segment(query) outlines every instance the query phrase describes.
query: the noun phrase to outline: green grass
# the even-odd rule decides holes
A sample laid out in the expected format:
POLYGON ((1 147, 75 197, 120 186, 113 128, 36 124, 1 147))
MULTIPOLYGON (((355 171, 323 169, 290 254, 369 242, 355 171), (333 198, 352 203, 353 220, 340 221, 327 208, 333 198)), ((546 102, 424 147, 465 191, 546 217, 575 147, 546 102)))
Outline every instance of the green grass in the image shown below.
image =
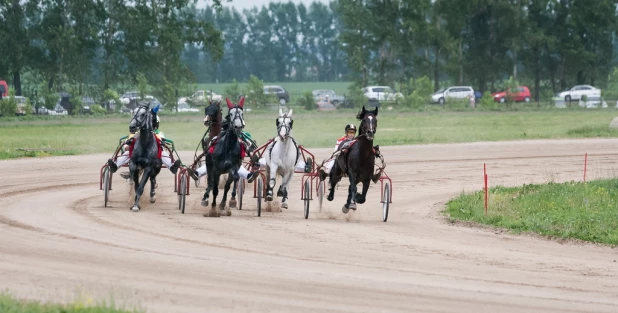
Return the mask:
POLYGON ((6 294, 0 294, 0 312, 5 313, 120 313, 139 312, 134 310, 121 310, 113 308, 113 306, 99 305, 92 305, 91 300, 87 300, 86 302, 76 302, 68 305, 52 304, 44 304, 39 302, 18 300, 6 294))
MULTIPOLYGON (((559 110, 502 112, 399 112, 383 110, 379 113, 378 130, 375 143, 381 145, 421 144, 534 139, 605 137, 618 137, 618 130, 607 127, 615 115, 606 110, 574 111, 559 110)), ((127 135, 129 118, 127 114, 97 117, 36 117, 0 119, 0 159, 54 155, 68 155, 90 153, 113 153, 120 137, 127 135)), ((336 138, 342 135, 344 126, 348 123, 357 123, 354 109, 334 112, 309 112, 294 108, 294 137, 301 144, 309 148, 332 147, 336 138)), ((178 150, 194 151, 205 130, 202 113, 171 114, 164 111, 161 115, 161 130, 175 142, 178 150)), ((253 111, 245 113, 246 127, 260 146, 275 135, 275 111, 253 111)))
MULTIPOLYGON (((264 82, 264 85, 278 85, 284 87, 290 94, 301 94, 305 91, 311 91, 317 89, 330 89, 334 90, 336 94, 341 95, 348 93, 348 88, 351 84, 351 82, 264 82)), ((200 89, 208 90, 212 89, 214 93, 222 94, 227 86, 233 85, 230 83, 221 83, 219 84, 214 83, 210 84, 197 84, 197 90, 202 90, 200 89)), ((244 90, 246 83, 240 83, 241 90, 244 90)))
POLYGON ((565 239, 578 239, 602 244, 618 245, 618 179, 591 181, 587 183, 572 182, 564 183, 551 183, 543 185, 525 185, 521 187, 497 187, 489 189, 488 213, 484 216, 484 195, 483 191, 465 194, 449 201, 445 211, 454 220, 463 220, 505 228, 511 230, 516 233, 527 232, 549 237, 565 239))

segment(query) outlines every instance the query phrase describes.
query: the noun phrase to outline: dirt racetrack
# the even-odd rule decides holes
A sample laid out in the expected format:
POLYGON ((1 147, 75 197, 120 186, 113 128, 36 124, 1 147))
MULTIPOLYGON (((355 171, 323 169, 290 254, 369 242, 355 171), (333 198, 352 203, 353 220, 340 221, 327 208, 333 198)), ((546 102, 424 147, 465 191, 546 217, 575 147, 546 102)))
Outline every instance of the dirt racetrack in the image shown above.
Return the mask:
MULTIPOLYGON (((99 169, 109 154, 0 161, 0 287, 19 297, 67 302, 78 298, 100 301, 112 299, 121 306, 144 308, 151 312, 554 312, 618 312, 618 251, 609 247, 553 241, 449 224, 439 213, 445 201, 461 192, 482 189, 482 163, 487 162, 490 185, 513 185, 582 179, 584 153, 589 153, 588 179, 614 176, 618 140, 582 140, 537 141, 382 147, 394 186, 392 207, 387 224, 380 221, 379 185, 372 185, 366 203, 346 218, 341 212, 348 185, 342 183, 333 202, 325 202, 324 213, 318 213, 317 201, 313 201, 309 221, 303 218, 300 197, 300 173, 292 182, 290 209, 277 213, 263 213, 262 217, 256 217, 256 200, 246 195, 244 211, 233 210, 231 217, 211 218, 201 217, 206 210, 198 204, 204 187, 191 186, 186 215, 179 214, 171 173, 165 169, 160 173, 157 203, 144 205, 140 213, 131 213, 127 184, 115 173, 111 207, 105 208, 98 182, 99 169)), ((314 149, 319 161, 330 153, 330 149, 314 149)), ((187 163, 192 157, 191 151, 180 154, 187 163)))

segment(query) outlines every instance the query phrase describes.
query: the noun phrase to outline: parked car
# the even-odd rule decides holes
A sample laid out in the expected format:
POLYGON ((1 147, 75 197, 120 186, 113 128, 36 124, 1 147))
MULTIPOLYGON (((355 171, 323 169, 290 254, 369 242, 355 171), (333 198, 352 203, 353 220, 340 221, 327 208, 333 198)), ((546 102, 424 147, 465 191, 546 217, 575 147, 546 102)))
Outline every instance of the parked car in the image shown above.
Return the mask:
POLYGON ((456 99, 464 99, 472 97, 475 97, 475 92, 471 86, 452 86, 447 88, 441 89, 435 92, 431 97, 431 101, 434 103, 444 104, 449 98, 456 99))
POLYGON ((196 108, 191 107, 188 103, 184 102, 185 103, 178 103, 177 108, 177 112, 199 112, 200 110, 196 108))
POLYGON ((531 94, 529 88, 525 86, 517 86, 519 87, 512 88, 509 92, 505 91, 497 92, 492 94, 493 99, 497 102, 504 103, 508 101, 510 96, 514 102, 531 102, 531 94))
POLYGON ((591 108, 607 108, 608 106, 607 102, 603 100, 600 96, 588 96, 590 97, 586 97, 585 101, 582 99, 579 100, 578 104, 580 107, 591 108))
POLYGON ((281 86, 273 85, 268 85, 263 87, 264 93, 264 94, 269 95, 276 95, 278 99, 280 105, 284 106, 285 105, 290 101, 290 96, 287 90, 281 86))
POLYGON ((362 89, 363 94, 369 99, 375 99, 379 101, 394 101, 399 98, 403 98, 403 94, 402 94, 387 86, 369 86, 362 89))
POLYGON ((9 90, 7 82, 4 80, 0 80, 0 94, 2 97, 3 98, 8 97, 9 93, 9 90))
POLYGON ((314 98, 316 102, 322 101, 329 102, 336 107, 340 105, 345 102, 345 97, 336 95, 336 94, 333 90, 325 89, 320 89, 318 90, 313 90, 312 93, 314 98))
POLYGON ((136 91, 131 91, 123 94, 119 99, 121 104, 126 105, 128 105, 132 99, 139 99, 140 95, 140 93, 136 91))
MULTIPOLYGON (((20 96, 14 96, 16 103, 17 101, 17 106, 15 114, 18 115, 25 115, 26 113, 26 106, 28 102, 28 100, 26 97, 20 96)), ((36 112, 31 112, 34 113, 36 112)))
POLYGON ((82 114, 92 114, 91 107, 96 104, 95 103, 93 99, 91 97, 87 96, 83 96, 81 97, 82 105, 83 105, 79 112, 82 114))
POLYGON ((557 94, 557 96, 563 99, 567 102, 574 100, 578 100, 582 99, 582 96, 591 97, 601 97, 601 90, 595 87, 588 85, 577 85, 565 91, 564 91, 557 94))
POLYGON ((325 101, 319 101, 316 103, 317 109, 317 111, 323 112, 326 111, 336 111, 337 109, 333 104, 325 101))
POLYGON ((210 99, 214 101, 221 101, 223 97, 220 95, 215 93, 210 90, 199 90, 194 93, 194 94, 187 98, 186 97, 186 102, 190 103, 192 105, 202 106, 206 106, 208 104, 209 100, 210 99))

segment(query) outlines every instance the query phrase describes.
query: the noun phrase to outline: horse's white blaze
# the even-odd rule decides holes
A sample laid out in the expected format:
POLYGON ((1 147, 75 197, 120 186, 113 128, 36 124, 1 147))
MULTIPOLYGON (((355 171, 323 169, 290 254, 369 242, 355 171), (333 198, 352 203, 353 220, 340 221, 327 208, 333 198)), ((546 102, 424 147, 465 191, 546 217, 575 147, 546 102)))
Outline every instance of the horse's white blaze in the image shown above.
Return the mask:
POLYGON ((373 132, 373 126, 372 124, 373 116, 370 116, 368 117, 369 121, 369 130, 372 134, 373 132))

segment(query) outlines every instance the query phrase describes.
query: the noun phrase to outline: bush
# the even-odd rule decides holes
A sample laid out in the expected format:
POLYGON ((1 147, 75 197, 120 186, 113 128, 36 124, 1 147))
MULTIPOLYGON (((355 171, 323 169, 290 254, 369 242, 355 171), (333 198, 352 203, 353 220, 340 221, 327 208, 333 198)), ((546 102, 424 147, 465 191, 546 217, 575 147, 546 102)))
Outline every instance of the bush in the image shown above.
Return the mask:
POLYGON ((242 94, 240 87, 240 85, 236 79, 233 79, 233 83, 229 86, 224 89, 224 93, 223 96, 234 100, 239 99, 242 94))
POLYGON ((91 112, 96 115, 103 115, 107 113, 107 110, 99 105, 95 105, 97 104, 91 106, 91 112))
MULTIPOLYGON (((100 101, 105 105, 111 102, 112 101, 116 104, 115 109, 117 112, 120 111, 121 106, 118 93, 114 90, 110 89, 106 89, 103 93, 103 97, 100 101)), ((91 107, 91 110, 94 114, 94 112, 91 107)))
POLYGON ((17 103, 14 97, 15 96, 9 96, 11 97, 3 98, 4 99, 0 101, 0 114, 4 116, 14 116, 17 109, 17 103))
POLYGON ((368 104, 368 99, 363 93, 360 87, 356 84, 351 84, 348 88, 348 95, 346 95, 346 100, 345 100, 347 103, 346 107, 360 108, 363 106, 367 106, 368 104))
POLYGON ((483 94, 479 104, 480 104, 481 108, 489 110, 494 110, 497 108, 497 104, 494 100, 490 92, 486 90, 483 94))
POLYGON ((425 105, 429 100, 433 92, 433 87, 431 81, 428 77, 424 76, 416 79, 411 78, 408 85, 407 89, 410 93, 406 95, 402 103, 408 107, 417 109, 425 106, 425 105))
MULTIPOLYGON (((268 95, 264 94, 264 85, 262 80, 255 76, 251 75, 247 84, 246 91, 245 89, 246 100, 249 104, 258 108, 266 106, 267 104, 271 104, 278 103, 276 95, 268 95)), ((232 99, 235 101, 237 99, 232 99)))
POLYGON ((308 111, 316 109, 316 105, 315 100, 311 91, 305 91, 302 95, 302 96, 297 99, 297 105, 303 107, 308 111))

